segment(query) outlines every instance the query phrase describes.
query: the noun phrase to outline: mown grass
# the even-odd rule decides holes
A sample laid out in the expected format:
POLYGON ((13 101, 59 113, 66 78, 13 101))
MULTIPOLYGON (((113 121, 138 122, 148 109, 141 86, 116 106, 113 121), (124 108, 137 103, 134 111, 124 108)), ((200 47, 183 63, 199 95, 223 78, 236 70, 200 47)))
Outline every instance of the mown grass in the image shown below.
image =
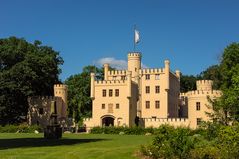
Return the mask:
POLYGON ((64 134, 62 139, 58 140, 47 140, 43 139, 43 134, 33 134, 21 133, 17 134, 11 133, 0 133, 0 159, 64 159, 123 159, 136 158, 134 155, 135 151, 139 149, 140 145, 150 143, 152 139, 152 136, 134 135, 119 135, 97 134, 64 134))

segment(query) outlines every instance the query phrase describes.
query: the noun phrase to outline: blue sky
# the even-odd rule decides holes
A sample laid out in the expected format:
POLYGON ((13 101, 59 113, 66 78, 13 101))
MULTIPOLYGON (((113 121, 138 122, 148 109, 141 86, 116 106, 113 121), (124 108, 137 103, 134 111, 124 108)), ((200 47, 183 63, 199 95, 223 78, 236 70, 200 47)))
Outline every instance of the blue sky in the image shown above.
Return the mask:
POLYGON ((17 0, 0 0, 0 38, 6 38, 10 36, 22 37, 31 42, 38 40, 42 41, 43 45, 52 46, 54 50, 59 51, 64 60, 60 77, 63 81, 71 75, 76 74, 81 72, 84 66, 94 64, 99 65, 106 60, 118 65, 124 65, 129 51, 133 51, 133 25, 136 24, 140 32, 141 40, 137 47, 137 51, 141 52, 143 56, 142 60, 143 64, 151 68, 163 67, 163 61, 168 58, 171 62, 171 70, 179 69, 184 74, 198 74, 209 66, 218 63, 224 48, 230 43, 239 41, 239 0, 140 0, 136 1, 132 0, 45 0, 38 1, 28 0, 21 1, 17 0))

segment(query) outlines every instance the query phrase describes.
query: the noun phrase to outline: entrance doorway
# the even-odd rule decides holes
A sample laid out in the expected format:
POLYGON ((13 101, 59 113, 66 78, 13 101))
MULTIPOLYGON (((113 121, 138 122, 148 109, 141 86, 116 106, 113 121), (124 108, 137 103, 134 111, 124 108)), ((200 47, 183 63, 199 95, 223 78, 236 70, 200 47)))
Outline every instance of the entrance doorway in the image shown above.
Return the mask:
POLYGON ((102 120, 102 125, 105 126, 114 126, 114 118, 113 117, 105 116, 107 117, 103 117, 102 120))

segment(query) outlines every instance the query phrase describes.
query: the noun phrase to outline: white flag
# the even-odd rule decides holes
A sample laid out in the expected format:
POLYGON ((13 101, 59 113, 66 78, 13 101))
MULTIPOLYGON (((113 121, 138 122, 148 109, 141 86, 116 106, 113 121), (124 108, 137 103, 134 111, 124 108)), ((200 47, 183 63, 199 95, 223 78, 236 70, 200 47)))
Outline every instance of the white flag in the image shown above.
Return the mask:
POLYGON ((135 30, 135 37, 134 41, 135 39, 135 44, 139 43, 140 39, 139 32, 138 30, 135 30))

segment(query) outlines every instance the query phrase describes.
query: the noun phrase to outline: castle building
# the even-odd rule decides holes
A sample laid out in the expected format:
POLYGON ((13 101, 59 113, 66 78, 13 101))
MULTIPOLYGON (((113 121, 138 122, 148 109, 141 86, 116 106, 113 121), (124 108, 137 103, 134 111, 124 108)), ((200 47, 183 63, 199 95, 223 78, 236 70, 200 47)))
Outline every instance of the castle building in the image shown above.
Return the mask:
POLYGON ((91 87, 92 109, 92 118, 84 120, 87 127, 102 126, 132 126, 140 124, 145 125, 145 124, 143 119, 176 118, 178 117, 178 100, 180 92, 180 71, 176 70, 175 73, 170 70, 170 61, 165 59, 164 68, 150 69, 141 68, 141 53, 135 52, 128 54, 128 70, 117 70, 109 71, 109 64, 104 64, 104 80, 96 81, 94 72, 91 75, 91 87))
POLYGON ((104 64, 104 80, 95 80, 95 73, 91 73, 91 87, 92 109, 92 118, 88 118, 84 119, 84 123, 88 129, 97 126, 129 126, 139 125, 145 127, 157 127, 163 124, 167 124, 175 126, 186 126, 192 128, 196 128, 200 121, 205 120, 209 120, 205 112, 210 112, 208 105, 211 105, 208 101, 207 97, 215 98, 220 96, 221 92, 217 90, 212 90, 212 81, 208 80, 197 81, 197 90, 180 94, 180 70, 173 72, 170 69, 170 60, 164 60, 164 68, 157 68, 153 69, 145 68, 141 68, 141 53, 137 52, 133 52, 128 54, 128 66, 127 70, 117 70, 109 71, 109 64, 104 64))
POLYGON ((29 107, 28 112, 28 124, 31 125, 35 125, 33 124, 39 125, 43 127, 46 127, 48 124, 49 126, 49 122, 51 111, 52 111, 51 108, 52 105, 56 105, 57 115, 58 120, 62 126, 65 126, 67 117, 67 86, 63 84, 55 84, 54 87, 54 96, 39 96, 29 97, 28 100, 29 107))

